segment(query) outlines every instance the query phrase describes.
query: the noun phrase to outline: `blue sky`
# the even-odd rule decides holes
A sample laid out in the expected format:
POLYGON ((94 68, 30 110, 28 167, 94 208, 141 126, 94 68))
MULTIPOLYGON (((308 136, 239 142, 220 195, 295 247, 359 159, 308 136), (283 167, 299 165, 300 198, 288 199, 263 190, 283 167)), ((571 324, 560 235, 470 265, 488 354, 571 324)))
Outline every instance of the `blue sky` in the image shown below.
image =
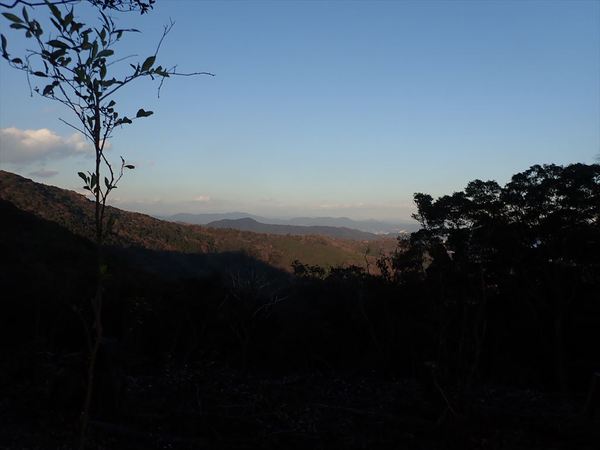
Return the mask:
MULTIPOLYGON (((600 153, 600 1, 550 1, 224 2, 161 0, 149 15, 120 14, 115 17, 121 23, 144 31, 123 41, 121 55, 138 54, 140 60, 152 53, 163 26, 171 18, 177 23, 164 44, 159 61, 183 71, 214 71, 216 77, 170 79, 157 99, 156 84, 144 81, 116 98, 126 114, 142 107, 156 111, 152 117, 116 132, 110 152, 114 159, 122 154, 137 165, 114 194, 115 206, 151 213, 245 211, 271 216, 322 215, 401 220, 410 216, 414 191, 440 195, 461 189, 475 177, 506 182, 512 174, 538 163, 594 162, 600 153)), ((70 117, 68 111, 45 99, 30 97, 24 76, 0 61, 0 128, 5 130, 1 141, 0 166, 46 183, 78 190, 77 171, 91 169, 92 163, 73 131, 57 120, 70 117), (25 161, 3 157, 28 139, 52 150, 25 161)), ((2 21, 1 27, 14 49, 24 44, 2 21)))

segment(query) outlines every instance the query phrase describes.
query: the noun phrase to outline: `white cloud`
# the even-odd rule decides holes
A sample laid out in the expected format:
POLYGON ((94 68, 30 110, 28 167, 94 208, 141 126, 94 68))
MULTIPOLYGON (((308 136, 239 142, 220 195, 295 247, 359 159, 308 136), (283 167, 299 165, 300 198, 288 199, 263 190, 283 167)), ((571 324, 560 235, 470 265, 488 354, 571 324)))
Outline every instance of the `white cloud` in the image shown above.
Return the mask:
POLYGON ((68 137, 64 137, 60 136, 53 131, 45 128, 35 130, 31 129, 22 130, 14 127, 0 129, 0 163, 8 163, 26 165, 35 162, 42 162, 48 160, 62 159, 78 155, 92 155, 93 149, 90 143, 86 141, 83 135, 75 133, 68 137))
POLYGON ((211 198, 209 195, 200 195, 193 198, 194 203, 195 202, 205 203, 210 202, 211 198))

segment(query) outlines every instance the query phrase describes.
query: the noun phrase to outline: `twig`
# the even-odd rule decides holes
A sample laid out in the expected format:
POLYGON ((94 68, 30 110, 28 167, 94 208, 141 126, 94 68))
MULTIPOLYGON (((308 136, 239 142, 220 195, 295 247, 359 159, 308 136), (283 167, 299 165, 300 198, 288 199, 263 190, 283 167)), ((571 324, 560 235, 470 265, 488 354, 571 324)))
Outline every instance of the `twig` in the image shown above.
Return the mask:
POLYGON ((110 67, 112 65, 116 63, 121 62, 125 60, 130 58, 140 56, 136 54, 132 54, 121 58, 111 62, 108 64, 106 64, 106 67, 110 67))
POLYGON ((439 391, 445 402, 449 411, 451 412, 453 416, 457 416, 456 412, 452 406, 448 398, 443 390, 437 381, 436 377, 434 375, 433 377, 433 381, 436 388, 439 391))
MULTIPOLYGON (((25 0, 13 0, 15 1, 11 4, 0 2, 0 6, 7 8, 14 8, 16 5, 21 4, 32 7, 37 6, 43 6, 47 4, 46 2, 33 2, 25 0)), ((75 3, 82 0, 55 0, 55 1, 48 2, 53 5, 63 5, 75 3)))
POLYGON ((92 141, 94 140, 86 133, 79 128, 75 126, 61 118, 58 118, 59 120, 60 121, 79 132, 92 141))

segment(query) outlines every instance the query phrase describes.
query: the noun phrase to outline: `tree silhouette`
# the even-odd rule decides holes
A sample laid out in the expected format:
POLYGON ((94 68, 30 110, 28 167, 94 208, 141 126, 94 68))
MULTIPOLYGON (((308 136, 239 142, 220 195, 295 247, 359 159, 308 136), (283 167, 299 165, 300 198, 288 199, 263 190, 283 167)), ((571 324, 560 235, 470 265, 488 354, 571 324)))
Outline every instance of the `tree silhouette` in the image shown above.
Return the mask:
MULTIPOLYGON (((145 14, 151 10, 157 0, 85 0, 95 6, 105 10, 107 9, 117 11, 140 11, 141 14, 145 14)), ((68 5, 78 3, 84 0, 48 0, 43 1, 27 0, 12 0, 12 2, 0 2, 0 6, 7 8, 14 8, 20 5, 29 7, 42 6, 50 4, 57 6, 60 5, 68 5)))
POLYGON ((115 46, 129 33, 135 33, 139 30, 118 28, 110 16, 104 13, 102 9, 140 8, 143 14, 154 2, 114 0, 89 0, 100 9, 99 25, 91 26, 77 20, 74 9, 62 10, 55 4, 46 1, 55 35, 46 41, 40 22, 30 16, 27 6, 22 7, 21 16, 7 12, 1 13, 10 23, 10 28, 23 31, 28 39, 32 40, 36 48, 19 57, 9 54, 7 37, 0 35, 2 56, 11 67, 25 72, 30 83, 30 89, 45 98, 59 102, 70 110, 77 120, 73 123, 59 119, 80 133, 93 144, 95 155, 95 165, 92 171, 78 173, 84 183, 84 188, 92 194, 95 204, 95 238, 97 249, 97 278, 96 293, 92 301, 92 306, 95 335, 87 340, 91 343, 86 397, 82 411, 81 447, 85 447, 85 436, 93 390, 95 365, 103 334, 102 321, 103 286, 108 271, 103 254, 104 239, 111 220, 106 217, 106 202, 111 192, 116 189, 126 170, 135 168, 121 157, 119 166, 115 167, 106 156, 106 145, 116 129, 153 114, 141 107, 130 118, 117 110, 116 95, 121 89, 137 80, 148 77, 160 80, 159 91, 165 79, 174 76, 213 75, 206 72, 181 73, 172 68, 166 68, 155 63, 164 39, 172 29, 173 22, 166 26, 153 54, 142 61, 119 70, 117 65, 125 59, 116 57, 115 46))
MULTIPOLYGON (((411 236, 409 251, 396 254, 393 265, 400 278, 421 266, 425 253, 433 259, 426 272, 429 283, 439 283, 443 292, 440 302, 447 302, 451 284, 459 289, 456 300, 466 330, 460 332, 461 337, 471 335, 474 341, 469 355, 464 354, 464 368, 477 365, 486 325, 482 322, 488 298, 503 290, 523 299, 523 303, 533 310, 536 317, 549 316, 552 326, 538 332, 548 335, 548 341, 552 342, 555 381, 566 396, 568 389, 568 321, 573 308, 589 282, 600 272, 597 255, 600 250, 600 165, 575 164, 564 167, 551 164, 534 166, 516 175, 502 188, 496 182, 476 180, 469 183, 464 191, 442 196, 434 200, 430 195, 417 193, 414 197, 418 212, 413 217, 422 224, 422 229, 411 236)), ((459 351, 464 351, 467 343, 457 340, 459 351)), ((460 376, 468 376, 469 369, 460 376)))

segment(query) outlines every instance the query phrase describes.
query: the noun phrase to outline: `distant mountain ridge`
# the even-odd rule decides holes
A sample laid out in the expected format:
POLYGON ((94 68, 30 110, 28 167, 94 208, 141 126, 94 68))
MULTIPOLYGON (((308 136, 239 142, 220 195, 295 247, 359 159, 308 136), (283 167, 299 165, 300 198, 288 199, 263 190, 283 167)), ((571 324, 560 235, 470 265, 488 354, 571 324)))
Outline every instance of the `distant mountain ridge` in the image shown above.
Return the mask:
POLYGON ((312 226, 321 227, 342 227, 373 234, 384 235, 394 235, 416 231, 419 227, 416 222, 400 222, 396 223, 384 221, 372 220, 356 220, 345 217, 296 217, 289 219, 270 218, 243 212, 229 212, 227 213, 200 213, 196 214, 188 213, 180 213, 168 216, 157 216, 158 218, 170 221, 201 225, 206 225, 212 222, 224 220, 236 220, 249 218, 266 225, 312 226))
POLYGON ((167 216, 157 215, 156 217, 160 219, 175 222, 180 222, 198 225, 205 225, 211 222, 222 220, 234 220, 246 218, 251 218, 259 222, 268 223, 274 223, 272 222, 264 222, 270 219, 244 212, 228 212, 226 213, 200 213, 196 214, 190 213, 179 213, 167 216))
POLYGON ((223 219, 206 224, 206 227, 232 229, 262 233, 282 235, 318 235, 341 239, 347 239, 369 241, 378 239, 380 237, 374 234, 344 227, 326 226, 283 225, 262 223, 252 218, 247 217, 238 219, 223 219))
POLYGON ((356 220, 345 217, 296 217, 289 220, 288 223, 293 225, 314 226, 325 226, 344 227, 376 234, 396 234, 409 233, 418 230, 419 226, 417 222, 401 222, 397 223, 375 220, 371 219, 367 220, 356 220))

